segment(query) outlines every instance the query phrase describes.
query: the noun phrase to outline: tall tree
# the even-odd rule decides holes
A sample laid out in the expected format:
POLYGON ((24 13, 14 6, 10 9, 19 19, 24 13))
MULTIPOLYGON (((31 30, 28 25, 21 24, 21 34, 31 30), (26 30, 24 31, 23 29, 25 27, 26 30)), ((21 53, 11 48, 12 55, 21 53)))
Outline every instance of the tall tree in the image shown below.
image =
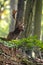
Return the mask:
POLYGON ((23 17, 24 7, 24 0, 18 0, 18 10, 16 22, 18 25, 18 23, 23 21, 23 17))
POLYGON ((18 0, 10 0, 10 13, 11 19, 9 32, 14 31, 15 27, 16 19, 15 19, 11 16, 13 15, 12 11, 15 10, 16 11, 17 10, 18 0))
MULTIPOLYGON (((19 23, 23 23, 23 19, 24 11, 24 1, 26 0, 18 0, 18 5, 17 16, 16 21, 16 25, 15 28, 19 23)), ((22 34, 21 35, 20 33, 19 38, 21 38, 22 34)))
POLYGON ((24 37, 28 37, 30 35, 30 31, 32 22, 33 11, 33 7, 35 0, 30 1, 32 0, 27 0, 26 6, 25 17, 24 21, 25 25, 25 28, 24 37))
POLYGON ((35 14, 34 25, 34 35, 37 35, 38 39, 40 39, 41 29, 41 19, 42 7, 42 0, 36 0, 36 7, 35 14))

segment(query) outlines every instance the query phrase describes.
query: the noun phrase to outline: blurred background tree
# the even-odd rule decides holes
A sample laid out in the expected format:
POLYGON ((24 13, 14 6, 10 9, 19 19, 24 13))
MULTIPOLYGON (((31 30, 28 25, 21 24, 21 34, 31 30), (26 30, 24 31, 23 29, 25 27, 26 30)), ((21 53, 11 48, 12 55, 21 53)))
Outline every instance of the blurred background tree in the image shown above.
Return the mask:
POLYGON ((10 7, 9 3, 10 5, 10 0, 0 0, 0 36, 5 36, 3 37, 7 36, 9 29, 10 17, 10 7))

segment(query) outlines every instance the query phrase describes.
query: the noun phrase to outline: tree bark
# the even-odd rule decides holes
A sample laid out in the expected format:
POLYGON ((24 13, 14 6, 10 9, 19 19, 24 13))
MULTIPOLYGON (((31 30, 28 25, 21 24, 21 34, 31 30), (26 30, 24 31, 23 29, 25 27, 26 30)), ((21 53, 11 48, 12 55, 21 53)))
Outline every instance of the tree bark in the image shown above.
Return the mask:
MULTIPOLYGON (((18 9, 16 21, 16 26, 15 26, 16 28, 19 23, 23 23, 23 19, 24 13, 24 0, 18 0, 18 9)), ((20 38, 21 38, 22 34, 22 31, 21 34, 17 37, 20 38)))
POLYGON ((17 8, 18 0, 12 0, 10 1, 10 5, 11 9, 10 7, 10 12, 11 20, 9 28, 10 26, 9 31, 10 32, 14 31, 16 22, 16 19, 13 18, 12 13, 13 15, 12 11, 15 10, 16 12, 17 8))
POLYGON ((24 24, 25 22, 25 28, 24 37, 28 37, 30 35, 30 31, 32 22, 33 11, 33 7, 35 0, 30 1, 32 0, 27 0, 26 8, 25 15, 24 24))
POLYGON ((37 35, 38 39, 40 39, 41 29, 41 19, 42 7, 42 0, 35 0, 37 1, 36 4, 35 16, 34 23, 34 35, 37 35))
POLYGON ((18 0, 18 10, 16 22, 16 25, 19 25, 17 24, 23 22, 23 18, 24 6, 24 0, 18 0))

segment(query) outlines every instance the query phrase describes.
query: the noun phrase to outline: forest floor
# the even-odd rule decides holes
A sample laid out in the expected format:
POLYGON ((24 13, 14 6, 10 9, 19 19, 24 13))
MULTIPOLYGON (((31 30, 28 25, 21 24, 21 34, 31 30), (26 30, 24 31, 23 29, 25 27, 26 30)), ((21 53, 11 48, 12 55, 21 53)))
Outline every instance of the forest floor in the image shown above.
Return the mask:
POLYGON ((0 65, 43 65, 43 59, 35 58, 35 59, 31 57, 28 55, 23 51, 22 50, 21 48, 18 49, 14 48, 10 48, 6 46, 4 46, 4 45, 0 43, 0 65))

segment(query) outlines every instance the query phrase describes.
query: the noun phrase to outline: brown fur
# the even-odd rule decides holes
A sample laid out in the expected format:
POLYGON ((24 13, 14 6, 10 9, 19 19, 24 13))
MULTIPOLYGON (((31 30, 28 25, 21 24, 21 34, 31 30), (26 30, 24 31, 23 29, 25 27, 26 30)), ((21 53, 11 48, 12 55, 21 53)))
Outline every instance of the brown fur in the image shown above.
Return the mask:
POLYGON ((17 38, 20 33, 21 32, 25 29, 24 28, 23 24, 18 24, 18 25, 13 32, 10 32, 7 37, 8 38, 4 38, 0 37, 0 39, 7 41, 9 41, 17 38))

